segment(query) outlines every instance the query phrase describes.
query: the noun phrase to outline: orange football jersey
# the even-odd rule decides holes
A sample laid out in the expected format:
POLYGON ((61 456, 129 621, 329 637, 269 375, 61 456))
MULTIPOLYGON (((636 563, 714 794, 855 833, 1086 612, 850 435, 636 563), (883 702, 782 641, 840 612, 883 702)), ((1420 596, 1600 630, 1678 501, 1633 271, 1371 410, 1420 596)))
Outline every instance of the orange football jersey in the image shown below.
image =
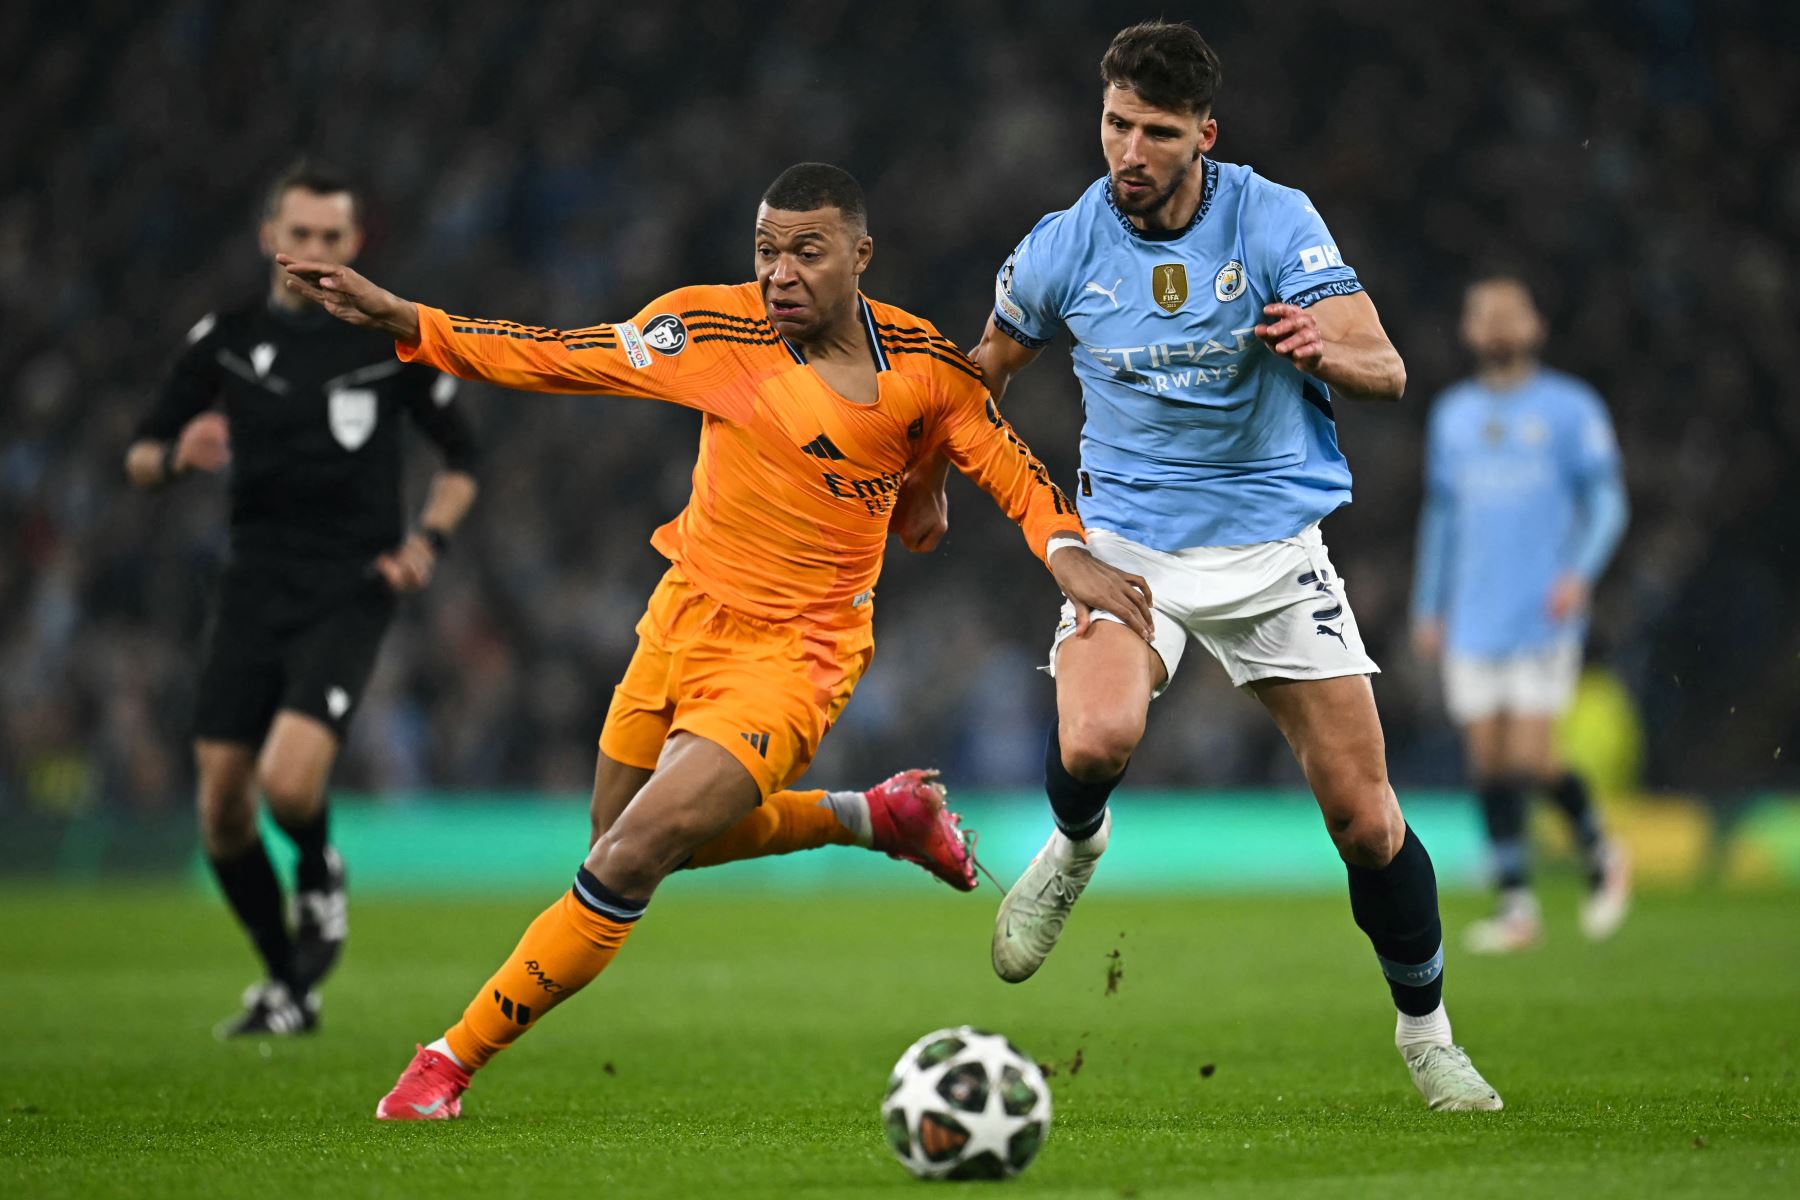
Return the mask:
POLYGON ((420 342, 397 347, 401 358, 423 362, 455 375, 528 391, 635 396, 674 402, 704 413, 691 499, 680 515, 654 532, 652 544, 713 598, 752 615, 775 621, 801 615, 829 626, 866 622, 896 494, 909 468, 935 448, 997 500, 1041 559, 1050 534, 1082 529, 1074 507, 1001 417, 972 362, 927 322, 897 308, 860 297, 858 304, 878 373, 878 400, 867 405, 850 402, 828 387, 768 321, 757 285, 683 287, 656 299, 629 322, 566 331, 450 315, 420 304, 420 342))

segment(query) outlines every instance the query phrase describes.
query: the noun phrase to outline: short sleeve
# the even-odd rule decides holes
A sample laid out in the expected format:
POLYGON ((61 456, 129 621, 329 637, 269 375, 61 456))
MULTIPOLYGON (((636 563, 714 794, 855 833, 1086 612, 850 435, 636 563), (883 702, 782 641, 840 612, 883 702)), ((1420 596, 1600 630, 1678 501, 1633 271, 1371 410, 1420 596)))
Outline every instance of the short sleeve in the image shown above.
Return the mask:
POLYGON ((1304 193, 1268 184, 1261 216, 1262 232, 1258 240, 1268 257, 1265 261, 1274 295, 1285 302, 1305 308, 1327 297, 1352 294, 1365 290, 1353 269, 1345 263, 1325 222, 1304 193))
POLYGON ((213 405, 219 393, 219 371, 217 361, 219 339, 216 315, 208 314, 191 328, 187 336, 187 343, 175 364, 155 404, 139 423, 134 435, 137 440, 171 440, 178 436, 189 421, 213 405))
POLYGON ((1063 326, 1059 300, 1055 296, 1050 272, 1055 261, 1047 244, 1051 218, 1047 218, 1025 238, 1004 262, 996 277, 994 319, 1000 329, 1027 348, 1037 349, 1047 344, 1063 326))
POLYGON ((457 400, 458 378, 417 364, 408 364, 402 382, 404 404, 414 424, 440 449, 446 469, 473 474, 478 462, 478 447, 466 410, 457 400))

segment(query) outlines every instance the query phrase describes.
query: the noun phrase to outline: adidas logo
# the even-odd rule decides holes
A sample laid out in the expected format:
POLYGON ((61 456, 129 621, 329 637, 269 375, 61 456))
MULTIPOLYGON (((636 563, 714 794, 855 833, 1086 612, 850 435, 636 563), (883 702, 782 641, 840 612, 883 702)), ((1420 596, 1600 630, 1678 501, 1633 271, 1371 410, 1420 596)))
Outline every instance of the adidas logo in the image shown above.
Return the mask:
POLYGON ((758 733, 744 732, 739 735, 750 744, 762 756, 766 758, 770 735, 766 732, 758 733))
POLYGON ((825 434, 821 433, 817 438, 801 447, 804 454, 825 460, 842 460, 846 457, 831 441, 825 434))
POLYGON ((506 1018, 516 1020, 519 1025, 523 1026, 529 1024, 532 1014, 532 1009, 528 1006, 521 1004, 515 1005, 513 1001, 495 989, 492 994, 494 1000, 498 1005, 506 1018))

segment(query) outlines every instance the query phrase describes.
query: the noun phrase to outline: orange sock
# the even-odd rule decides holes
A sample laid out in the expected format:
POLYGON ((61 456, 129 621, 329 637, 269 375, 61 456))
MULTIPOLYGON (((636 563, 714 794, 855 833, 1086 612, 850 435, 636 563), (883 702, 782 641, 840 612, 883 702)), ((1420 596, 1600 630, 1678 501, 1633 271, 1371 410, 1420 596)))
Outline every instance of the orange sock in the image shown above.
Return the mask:
POLYGON ((621 898, 602 885, 585 868, 579 871, 575 886, 533 921, 508 959, 469 1003, 460 1021, 444 1034, 454 1057, 472 1072, 528 1030, 543 1014, 591 982, 609 964, 644 910, 644 903, 621 898))
POLYGON ((774 792, 736 824, 696 850, 686 865, 693 869, 758 857, 784 854, 836 844, 856 844, 857 834, 838 819, 823 790, 774 792))

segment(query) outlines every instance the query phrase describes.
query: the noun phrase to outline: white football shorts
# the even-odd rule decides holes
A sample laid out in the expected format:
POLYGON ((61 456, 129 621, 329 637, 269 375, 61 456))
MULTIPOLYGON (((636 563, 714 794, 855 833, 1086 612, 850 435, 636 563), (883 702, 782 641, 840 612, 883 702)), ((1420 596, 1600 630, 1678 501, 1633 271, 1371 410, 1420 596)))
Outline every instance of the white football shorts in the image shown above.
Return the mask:
MULTIPOLYGON (((1239 546, 1190 548, 1172 552, 1157 551, 1105 530, 1088 530, 1089 550, 1104 563, 1145 578, 1153 594, 1155 649, 1172 681, 1189 637, 1199 642, 1225 669, 1235 687, 1270 678, 1307 680, 1379 673, 1379 668, 1366 652, 1341 579, 1336 574, 1316 524, 1287 539, 1239 546)), ((1075 632, 1074 606, 1065 601, 1046 669, 1054 676, 1057 648, 1075 632)), ((1095 610, 1095 619, 1119 621, 1113 613, 1095 610)))
POLYGON ((1453 720, 1462 725, 1502 713, 1549 717, 1559 716, 1569 706, 1580 674, 1582 650, 1578 639, 1563 638, 1538 648, 1501 658, 1486 658, 1446 654, 1443 675, 1446 706, 1453 720))

